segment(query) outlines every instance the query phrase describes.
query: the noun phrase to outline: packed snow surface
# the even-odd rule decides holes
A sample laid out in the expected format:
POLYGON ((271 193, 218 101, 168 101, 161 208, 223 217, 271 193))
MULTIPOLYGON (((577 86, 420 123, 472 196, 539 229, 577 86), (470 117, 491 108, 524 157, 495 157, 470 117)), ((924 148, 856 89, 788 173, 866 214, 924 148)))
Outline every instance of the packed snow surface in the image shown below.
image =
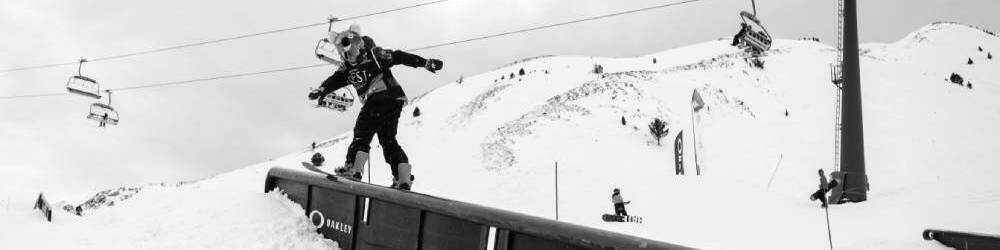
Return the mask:
MULTIPOLYGON (((806 198, 818 185, 817 169, 834 170, 836 87, 830 82, 829 67, 835 61, 836 49, 814 41, 778 40, 764 58, 764 69, 750 67, 742 53, 720 40, 633 58, 599 58, 580 56, 555 56, 525 60, 443 86, 413 100, 403 111, 398 138, 414 165, 415 191, 554 219, 557 201, 559 220, 703 249, 828 249, 825 211, 806 198), (611 189, 620 188, 630 214, 644 217, 642 224, 602 222, 601 214, 612 212, 611 189), (674 138, 683 131, 686 175, 674 175, 674 138), (690 101, 693 90, 699 91, 707 105, 694 136, 690 101), (668 121, 669 133, 658 144, 646 127, 655 117, 668 121), (693 140, 704 146, 697 152, 702 175, 695 175, 693 140), (595 63, 602 66, 603 73, 593 73, 595 63), (419 106, 422 115, 414 117, 411 112, 419 106), (555 201, 555 178, 560 192, 555 201)), ((835 249, 947 249, 920 237, 922 229, 935 228, 997 234, 1000 230, 1000 182, 996 182, 1000 134, 993 131, 1000 123, 1000 59, 986 59, 986 52, 1000 52, 1000 37, 959 24, 938 23, 926 27, 893 44, 863 44, 861 60, 866 167, 871 186, 867 202, 830 206, 828 215, 835 249), (966 86, 946 81, 951 72, 964 76, 966 86)), ((41 223, 37 212, 0 208, 0 248, 145 249, 326 249, 335 244, 318 236, 300 208, 277 193, 262 193, 265 171, 272 167, 298 168, 314 152, 307 150, 180 187, 151 188, 113 206, 88 211, 82 218, 58 211, 52 223, 41 223)), ((351 136, 349 131, 318 145, 332 166, 342 161, 351 136)), ((371 182, 387 186, 391 180, 377 141, 373 139, 371 182)))

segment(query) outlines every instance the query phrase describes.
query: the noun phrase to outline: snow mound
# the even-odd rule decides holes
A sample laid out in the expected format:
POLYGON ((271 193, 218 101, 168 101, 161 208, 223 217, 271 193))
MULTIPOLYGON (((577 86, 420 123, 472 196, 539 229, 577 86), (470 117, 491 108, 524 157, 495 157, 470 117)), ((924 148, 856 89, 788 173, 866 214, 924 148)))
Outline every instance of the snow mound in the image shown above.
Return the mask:
POLYGON ((141 194, 117 205, 90 211, 82 217, 59 211, 55 212, 52 223, 40 222, 36 211, 26 211, 7 215, 0 227, 0 249, 24 249, 26 245, 44 249, 336 249, 336 244, 316 233, 313 225, 304 215, 303 209, 278 192, 235 192, 205 188, 184 186, 180 187, 145 187, 141 194))

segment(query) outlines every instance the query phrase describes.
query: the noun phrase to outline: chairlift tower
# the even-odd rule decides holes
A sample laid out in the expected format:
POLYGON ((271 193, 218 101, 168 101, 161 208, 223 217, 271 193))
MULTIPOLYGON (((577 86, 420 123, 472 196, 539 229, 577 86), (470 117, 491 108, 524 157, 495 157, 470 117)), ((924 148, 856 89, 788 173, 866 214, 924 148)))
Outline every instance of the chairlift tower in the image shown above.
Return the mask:
POLYGON ((866 200, 869 187, 868 180, 865 169, 864 150, 863 123, 859 59, 857 13, 857 0, 838 0, 839 17, 838 24, 838 64, 833 66, 831 71, 833 83, 838 86, 837 111, 838 109, 836 131, 837 135, 835 148, 835 170, 832 177, 841 184, 832 190, 830 199, 831 203, 854 202, 861 202, 866 200))

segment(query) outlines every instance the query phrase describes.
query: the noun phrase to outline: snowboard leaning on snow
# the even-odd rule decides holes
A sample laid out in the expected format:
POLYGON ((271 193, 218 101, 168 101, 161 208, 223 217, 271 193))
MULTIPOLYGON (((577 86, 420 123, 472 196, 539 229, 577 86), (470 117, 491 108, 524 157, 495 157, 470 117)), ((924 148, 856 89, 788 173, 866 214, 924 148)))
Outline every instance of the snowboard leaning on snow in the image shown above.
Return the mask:
POLYGON ((642 223, 642 217, 636 216, 621 216, 610 214, 604 214, 602 217, 603 220, 607 222, 623 222, 642 223))

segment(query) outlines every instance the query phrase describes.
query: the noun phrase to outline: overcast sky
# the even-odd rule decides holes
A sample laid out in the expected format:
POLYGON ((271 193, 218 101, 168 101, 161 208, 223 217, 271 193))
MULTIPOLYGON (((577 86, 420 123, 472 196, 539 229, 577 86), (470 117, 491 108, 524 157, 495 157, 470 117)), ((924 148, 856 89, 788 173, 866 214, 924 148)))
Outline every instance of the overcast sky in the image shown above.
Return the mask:
MULTIPOLYGON (((351 129, 357 112, 339 113, 314 109, 304 95, 332 72, 333 66, 297 71, 114 93, 112 103, 122 116, 119 126, 100 128, 84 118, 93 99, 75 95, 8 100, 0 100, 0 197, 23 190, 69 193, 89 192, 121 185, 199 179, 304 149, 313 141, 329 138, 351 129)), ((349 17, 419 3, 399 0, 345 1, 301 0, 297 1, 195 0, 151 1, 117 0, 0 0, 0 69, 72 61, 82 57, 95 58, 319 22, 330 15, 349 17)), ((466 75, 475 75, 518 59, 543 55, 638 56, 725 37, 730 38, 738 30, 738 11, 751 8, 748 0, 704 0, 674 7, 416 52, 424 57, 443 59, 446 67, 438 74, 399 66, 393 71, 411 98, 466 75)), ((355 20, 381 47, 405 49, 666 3, 671 1, 635 0, 453 0, 443 3, 355 20)), ((103 88, 116 88, 320 63, 311 55, 315 41, 325 35, 326 27, 317 27, 136 57, 84 64, 83 74, 101 81, 103 88)), ((1000 9, 1000 1, 861 0, 860 7, 861 42, 893 42, 924 25, 937 21, 953 21, 998 30, 1000 21, 993 12, 1000 9)), ((771 33, 779 39, 818 37, 825 43, 834 44, 836 17, 835 0, 759 0, 757 12, 771 33)), ((76 73, 76 65, 0 74, 0 95, 64 92, 66 79, 76 73)), ((332 162, 342 162, 341 155, 327 157, 332 162)), ((336 25, 343 30, 349 23, 336 25)))

